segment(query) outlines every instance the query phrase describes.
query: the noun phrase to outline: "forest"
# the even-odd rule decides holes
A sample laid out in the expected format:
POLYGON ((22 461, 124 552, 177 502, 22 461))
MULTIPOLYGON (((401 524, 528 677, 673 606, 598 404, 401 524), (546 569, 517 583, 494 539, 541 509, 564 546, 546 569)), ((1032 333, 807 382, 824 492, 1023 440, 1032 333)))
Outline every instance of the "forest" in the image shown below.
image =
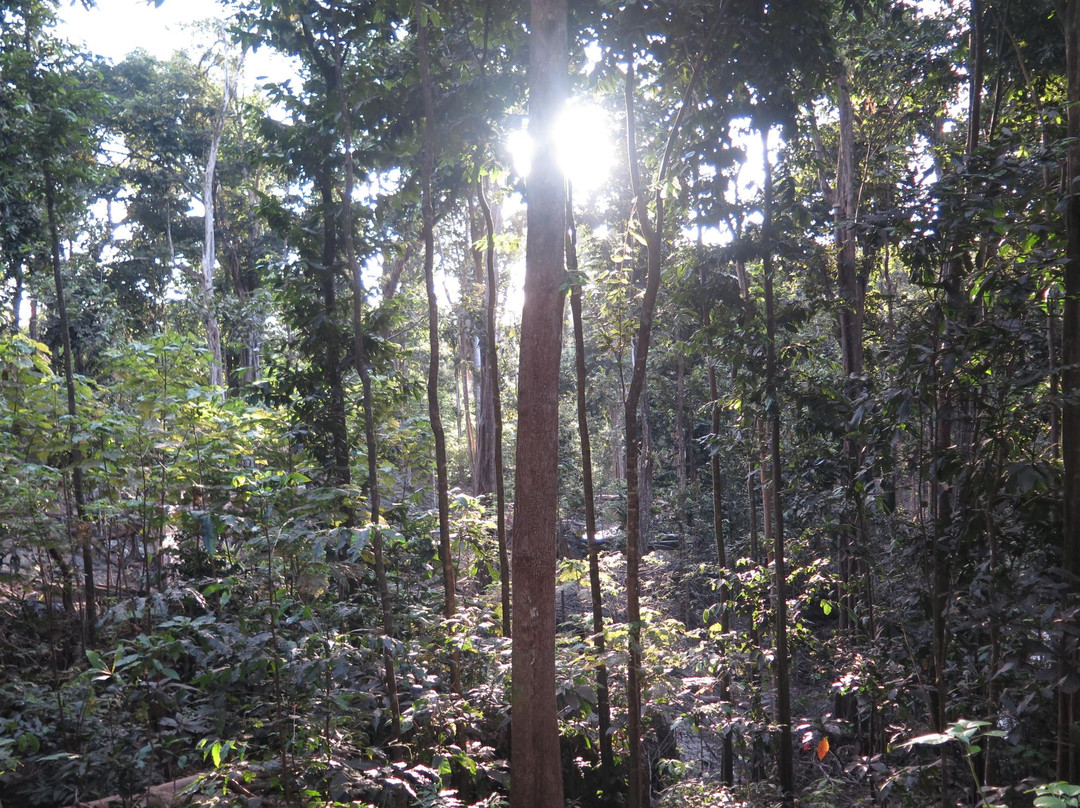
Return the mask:
POLYGON ((224 21, 200 24, 192 46, 162 60, 132 42, 125 59, 106 59, 60 34, 61 0, 3 0, 0 16, 0 797, 3 808, 146 806, 515 808, 939 806, 1071 808, 1080 798, 1080 0, 220 0, 224 21), (259 76, 249 63, 270 53, 292 70, 287 78, 259 76))

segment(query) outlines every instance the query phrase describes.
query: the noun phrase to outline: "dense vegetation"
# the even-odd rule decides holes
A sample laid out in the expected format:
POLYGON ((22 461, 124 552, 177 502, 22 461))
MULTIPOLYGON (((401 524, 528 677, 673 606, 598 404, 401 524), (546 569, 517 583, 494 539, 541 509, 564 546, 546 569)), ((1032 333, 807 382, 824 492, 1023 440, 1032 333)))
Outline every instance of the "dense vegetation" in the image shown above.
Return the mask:
POLYGON ((532 1, 532 11, 511 2, 223 0, 230 24, 207 33, 205 50, 162 61, 137 50, 115 65, 58 38, 55 0, 0 2, 0 800, 5 807, 132 804, 163 782, 155 804, 325 806, 774 805, 1080 805, 1080 216, 1080 3, 1075 0, 651 0, 642 3, 532 1), (593 188, 551 159, 563 94, 596 113, 569 140, 607 129, 613 169, 593 188), (257 47, 292 58, 297 77, 251 88, 243 56, 257 47), (529 176, 508 150, 528 116, 537 149, 529 176))

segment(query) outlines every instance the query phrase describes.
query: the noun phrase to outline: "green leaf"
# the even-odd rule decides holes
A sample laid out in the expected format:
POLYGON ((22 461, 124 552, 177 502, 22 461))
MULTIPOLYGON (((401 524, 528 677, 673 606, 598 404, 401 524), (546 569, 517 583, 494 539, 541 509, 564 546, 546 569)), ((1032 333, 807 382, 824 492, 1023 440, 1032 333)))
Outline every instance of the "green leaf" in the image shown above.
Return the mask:
POLYGON ((1033 804, 1036 808, 1068 808, 1068 803, 1061 799, 1060 798, 1048 795, 1044 795, 1036 798, 1033 804))
POLYGON ((926 745, 935 746, 947 743, 956 739, 948 734, 936 733, 931 733, 926 735, 916 737, 905 742, 900 745, 902 747, 908 747, 916 745, 926 745))

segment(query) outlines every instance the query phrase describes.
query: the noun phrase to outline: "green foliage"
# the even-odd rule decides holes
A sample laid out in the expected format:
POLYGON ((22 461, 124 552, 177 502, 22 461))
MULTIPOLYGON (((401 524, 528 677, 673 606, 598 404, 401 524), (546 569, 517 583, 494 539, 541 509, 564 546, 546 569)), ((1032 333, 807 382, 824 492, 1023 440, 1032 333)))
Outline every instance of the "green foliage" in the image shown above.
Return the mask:
MULTIPOLYGON (((484 330, 475 215, 465 200, 484 175, 494 201, 528 185, 504 164, 503 132, 521 126, 527 35, 512 4, 428 4, 439 133, 435 196, 445 359, 439 394, 458 427, 451 439, 453 558, 460 576, 458 614, 445 619, 436 544, 430 424, 421 403, 427 334, 416 276, 419 81, 411 3, 233 3, 239 40, 296 57, 301 76, 229 108, 219 165, 217 298, 230 372, 229 395, 208 389, 198 313, 182 297, 201 254, 201 174, 218 97, 214 70, 180 55, 163 62, 140 53, 106 67, 54 37, 54 3, 24 0, 0 11, 0 293, 13 321, 38 306, 32 339, 4 314, 0 345, 0 800, 49 807, 113 793, 132 798, 149 784, 201 771, 195 804, 369 805, 500 805, 508 785, 510 639, 501 637, 493 504, 469 494, 478 383, 473 349, 484 330), (60 339, 45 275, 44 181, 55 180, 77 368, 75 423, 69 417, 54 350, 60 339), (369 485, 353 337, 358 337, 371 371, 383 518, 368 525, 369 485), (87 540, 102 602, 98 644, 81 648, 77 589, 87 540), (394 634, 384 637, 371 531, 384 543, 394 634), (70 434, 78 447, 89 500, 83 521, 72 516, 70 434), (384 652, 397 676, 404 734, 392 740, 384 652), (344 122, 351 124, 356 193, 344 201, 344 122), (362 268, 361 291, 345 271, 345 221, 362 268), (97 198, 116 206, 108 224, 90 213, 97 198), (450 687, 451 659, 461 666, 462 693, 450 687)), ((863 0, 574 5, 573 84, 621 120, 621 65, 633 58, 644 89, 638 111, 644 163, 655 170, 697 54, 707 54, 664 183, 665 255, 645 404, 643 643, 648 754, 660 805, 779 805, 771 769, 777 751, 774 599, 761 502, 769 492, 764 420, 780 414, 797 768, 805 805, 928 804, 967 798, 993 804, 1077 805, 1077 788, 1054 778, 1055 693, 1077 689, 1075 607, 1057 570, 1065 480, 1057 449, 1061 390, 1062 232, 1057 178, 1065 153, 1063 45, 1051 3, 987 3, 981 146, 967 155, 965 123, 970 51, 968 7, 863 0), (848 375, 838 337, 837 232, 850 224, 865 298, 861 369, 848 375), (835 221, 840 69, 851 85, 857 200, 852 223, 835 221), (759 128, 776 131, 771 242, 760 231, 764 197, 751 160, 759 128), (780 379, 766 390, 765 252, 773 258, 780 379), (728 569, 717 570, 710 465, 719 460, 722 540, 728 569), (972 716, 911 740, 935 719, 939 661, 948 716, 972 716), (735 755, 734 785, 719 785, 726 747, 735 755), (946 410, 951 440, 938 445, 946 410)), ((624 176, 576 205, 586 326, 587 398, 601 521, 605 653, 593 644, 587 569, 577 542, 561 542, 557 699, 568 797, 583 807, 616 803, 622 787, 599 778, 598 668, 608 668, 617 770, 626 760, 626 623, 620 526, 625 523, 623 402, 633 355, 644 255, 624 176)), ((580 532, 583 507, 569 353, 565 356, 559 476, 564 537, 580 532)), ((512 206, 496 207, 500 298, 512 290, 523 235, 512 206)), ((509 451, 514 421, 515 324, 511 315, 498 324, 509 451)))
POLYGON ((1055 782, 1037 786, 1034 790, 1036 797, 1034 801, 1035 808, 1072 808, 1080 803, 1080 787, 1066 782, 1055 782))

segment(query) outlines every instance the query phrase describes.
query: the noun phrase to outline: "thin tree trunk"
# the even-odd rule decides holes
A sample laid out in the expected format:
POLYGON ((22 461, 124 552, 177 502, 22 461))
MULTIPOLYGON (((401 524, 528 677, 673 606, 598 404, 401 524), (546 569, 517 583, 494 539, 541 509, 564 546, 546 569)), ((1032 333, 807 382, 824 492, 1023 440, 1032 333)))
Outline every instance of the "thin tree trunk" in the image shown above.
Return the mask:
MULTIPOLYGON (((70 418, 69 436, 71 440, 70 458, 72 481, 72 492, 75 505, 77 524, 73 533, 80 545, 83 562, 84 584, 84 646, 89 647, 95 643, 97 613, 90 525, 86 521, 86 505, 82 465, 82 452, 74 438, 76 427, 77 409, 71 336, 63 281, 58 219, 55 198, 55 183, 49 168, 45 166, 43 170, 52 263, 61 340, 64 352, 64 370, 66 389, 67 411, 70 418)), ((65 579, 65 609, 70 605, 70 569, 57 552, 55 558, 65 579)))
POLYGON ((688 504, 688 456, 686 426, 686 358, 683 346, 685 340, 681 327, 677 327, 675 337, 678 348, 676 371, 676 399, 674 433, 676 457, 678 547, 679 561, 678 585, 679 591, 679 616, 685 626, 690 622, 688 580, 686 573, 688 562, 688 546, 687 542, 688 526, 687 510, 688 504))
POLYGON ((626 556, 627 621, 629 628, 629 651, 627 688, 628 718, 627 724, 628 752, 628 808, 642 808, 649 803, 648 775, 643 764, 641 719, 642 657, 639 569, 643 539, 641 535, 641 504, 639 500, 639 464, 641 457, 641 428, 639 413, 646 380, 645 374, 656 300, 661 279, 663 232, 663 200, 661 189, 688 106, 700 75, 703 57, 696 62, 671 129, 654 183, 654 222, 650 219, 646 190, 642 184, 638 162, 634 103, 635 73, 633 64, 628 64, 625 83, 626 127, 629 169, 637 217, 647 248, 646 287, 641 301, 633 357, 633 368, 624 406, 627 501, 626 556))
POLYGON ((11 333, 15 334, 19 332, 20 328, 20 321, 23 298, 24 282, 24 273, 22 261, 15 261, 13 267, 15 286, 12 297, 12 320, 11 333))
POLYGON ((360 265, 357 259, 353 235, 352 203, 355 178, 351 113, 342 77, 340 57, 336 65, 339 106, 345 146, 345 190, 342 201, 343 219, 343 237, 353 296, 352 314, 354 366, 362 383, 364 426, 368 473, 367 483, 370 520, 370 536, 375 564, 376 584, 381 606, 384 638, 382 642, 385 680, 391 716, 391 743, 396 746, 400 743, 401 729, 401 714, 397 688, 395 664, 391 646, 395 631, 392 605, 387 580, 383 541, 380 530, 381 508, 377 434, 375 425, 373 393, 367 354, 364 344, 363 305, 365 295, 360 265))
POLYGON ((568 184, 566 211, 567 221, 567 266, 571 281, 571 299, 575 352, 577 418, 581 454, 586 531, 588 550, 594 645, 598 659, 596 671, 597 681, 597 709, 602 781, 608 787, 614 784, 614 761, 611 734, 611 721, 602 600, 599 566, 599 549, 596 540, 596 521, 590 435, 588 426, 586 392, 587 376, 583 330, 581 288, 576 249, 576 230, 573 217, 572 194, 568 184))
MULTIPOLYGON (((461 410, 464 414, 465 432, 469 476, 473 477, 477 465, 478 455, 478 445, 476 432, 474 428, 472 413, 472 391, 473 385, 469 382, 472 375, 472 359, 470 347, 472 343, 472 339, 467 333, 463 316, 459 321, 458 336, 459 353, 456 362, 460 366, 461 382, 461 410)), ((461 478, 466 478, 463 470, 461 478)), ((475 495, 480 491, 474 490, 475 495)))
MULTIPOLYGON (((711 402, 711 429, 714 442, 710 456, 710 473, 712 493, 713 529, 717 558, 717 568, 720 581, 718 590, 721 621, 721 630, 725 636, 730 629, 731 619, 729 604, 729 590, 727 576, 729 572, 727 554, 725 546, 723 511, 723 481, 721 473, 719 447, 719 436, 721 425, 721 412, 715 363, 709 363, 709 385, 711 402)), ((734 759, 732 731, 729 727, 723 734, 721 768, 723 782, 730 787, 734 782, 734 759)), ((727 702, 730 698, 730 672, 725 670, 720 683, 720 700, 727 702)))
POLYGON ((639 535, 641 544, 640 552, 643 557, 647 553, 649 537, 652 532, 652 518, 654 463, 652 448, 652 431, 650 413, 650 389, 647 376, 641 390, 639 413, 639 439, 640 443, 639 456, 640 467, 639 474, 639 516, 640 520, 639 535))
POLYGON ((764 159, 764 221, 762 227, 764 262, 763 272, 766 310, 767 344, 766 396, 771 405, 769 415, 772 489, 771 495, 774 524, 774 577, 776 620, 776 649, 775 654, 777 723, 779 727, 777 749, 778 777, 785 806, 794 806, 794 777, 791 738, 791 721, 788 644, 787 640, 786 567, 782 500, 781 411, 777 391, 778 376, 776 352, 776 326, 774 280, 774 264, 771 252, 772 179, 771 165, 768 156, 768 130, 762 130, 761 135, 764 159))
MULTIPOLYGON (((627 68, 625 86, 627 139, 632 187, 636 203, 637 218, 647 243, 648 265, 645 295, 642 301, 639 324, 634 345, 631 380, 624 405, 625 445, 625 472, 627 496, 626 552, 627 621, 629 630, 629 653, 627 686, 628 792, 627 808, 643 808, 649 804, 649 790, 642 749, 642 652, 640 598, 640 578, 641 537, 639 473, 640 443, 639 405, 644 379, 654 306, 659 286, 661 262, 661 244, 659 236, 649 219, 646 193, 639 176, 636 139, 636 122, 634 108, 635 74, 632 62, 627 68)), ((662 216, 662 202, 658 201, 657 220, 662 216)))
POLYGON ((486 375, 488 382, 486 389, 487 396, 483 408, 490 411, 494 460, 494 476, 497 518, 497 543, 499 562, 503 636, 511 637, 510 566, 507 544, 505 517, 504 459, 502 446, 503 430, 496 333, 496 306, 498 290, 495 263, 495 226, 482 181, 478 185, 478 197, 486 228, 486 346, 482 376, 486 375))
MULTIPOLYGON (((422 0, 417 0, 415 10, 418 28, 418 43, 424 113, 422 172, 422 205, 424 257, 424 269, 427 293, 429 345, 429 364, 427 382, 428 413, 435 444, 436 478, 436 492, 440 539, 439 544, 444 586, 444 616, 450 621, 456 614, 456 575, 452 551, 449 518, 448 478, 445 439, 438 396, 440 359, 438 308, 434 279, 434 212, 432 192, 436 145, 435 109, 428 39, 428 26, 422 0)), ((460 669, 458 654, 454 653, 451 659, 450 668, 451 688, 456 695, 461 693, 460 669)), ((459 724, 458 735, 463 734, 459 724)), ((459 746, 464 739, 459 737, 459 746)))
POLYGON ((211 355, 209 384, 215 388, 220 388, 224 383, 221 337, 214 299, 214 268, 216 253, 215 241, 214 188, 217 159, 229 105, 235 88, 235 71, 230 73, 227 54, 224 62, 225 76, 222 103, 212 124, 211 139, 206 162, 203 187, 204 219, 204 239, 202 257, 202 270, 199 276, 200 288, 200 307, 207 334, 207 342, 211 355))
POLYGON ((981 128, 981 117, 984 68, 984 33, 983 0, 970 0, 969 69, 970 74, 969 89, 969 112, 966 151, 970 158, 978 148, 981 128))
POLYGON ((555 123, 568 94, 567 0, 530 0, 529 132, 535 149, 528 185, 525 298, 521 321, 518 387, 518 423, 529 427, 519 430, 516 460, 514 543, 512 559, 513 598, 511 808, 551 808, 564 804, 555 687, 555 542, 557 507, 558 399, 564 304, 565 194, 563 174, 556 160, 555 123))
MULTIPOLYGON (((1064 465, 1064 526, 1062 542, 1062 567, 1068 584, 1066 610, 1080 591, 1080 474, 1080 339, 1080 200, 1075 187, 1080 178, 1080 0, 1066 0, 1063 18, 1066 45, 1068 92, 1068 145, 1066 174, 1067 204, 1065 215, 1068 240, 1064 270, 1063 335, 1061 350, 1063 369, 1061 376, 1063 405, 1061 414, 1062 436, 1062 457, 1064 465)), ((1080 781, 1080 745, 1077 741, 1077 723, 1080 704, 1080 694, 1067 692, 1059 687, 1059 704, 1057 778, 1074 783, 1080 781)), ((1075 665, 1076 649, 1067 649, 1067 662, 1075 665)))
POLYGON ((322 260, 318 272, 323 302, 323 310, 316 329, 318 340, 323 346, 322 369, 323 382, 330 396, 329 409, 326 424, 331 437, 332 453, 331 480, 339 487, 349 486, 351 479, 350 449, 348 439, 346 410, 339 347, 339 337, 334 321, 337 298, 335 271, 338 259, 337 250, 337 233, 334 220, 334 185, 329 170, 324 168, 318 177, 323 233, 322 260))
MULTIPOLYGON (((941 285, 945 297, 940 315, 944 327, 939 349, 937 389, 933 436, 935 507, 931 545, 931 603, 933 670, 934 679, 933 718, 935 731, 943 732, 948 721, 948 683, 946 677, 948 646, 946 611, 949 596, 950 576, 946 558, 948 541, 952 526, 956 493, 950 482, 938 476, 950 452, 954 451, 954 422, 958 411, 957 391, 949 386, 954 370, 945 367, 944 358, 958 341, 957 322, 965 305, 961 279, 962 265, 959 259, 950 257, 943 263, 941 285)), ((982 19, 981 0, 972 0, 969 57, 969 115, 965 154, 970 160, 978 146, 980 129, 982 83, 982 19)), ((942 745, 940 756, 940 804, 945 808, 948 802, 949 778, 947 749, 942 745)))
MULTIPOLYGON (((487 353, 497 349, 486 326, 485 331, 480 341, 479 382, 476 425, 476 448, 472 472, 473 493, 479 496, 495 492, 496 483, 495 478, 495 415, 492 407, 493 399, 491 364, 487 353)), ((477 185, 478 204, 481 209, 480 221, 485 227, 485 250, 474 246, 473 253, 475 262, 474 282, 485 284, 485 313, 487 313, 491 291, 486 281, 486 251, 491 250, 492 268, 494 272, 494 223, 489 206, 485 214, 486 199, 484 186, 485 180, 481 179, 477 185), (491 227, 486 226, 491 218, 491 227)), ((478 244, 481 237, 478 226, 473 231, 473 245, 478 244)), ((470 224, 475 220, 470 208, 470 224)))
MULTIPOLYGON (((844 375, 844 387, 849 403, 852 407, 860 389, 858 380, 863 368, 863 347, 862 340, 865 291, 858 274, 855 229, 856 208, 854 168, 854 120, 847 67, 841 64, 837 77, 837 89, 839 101, 839 141, 834 216, 834 236, 837 249, 837 286, 840 298, 839 329, 844 375)), ((862 455, 862 447, 850 436, 844 440, 848 479, 848 500, 839 536, 840 598, 839 620, 841 632, 851 634, 857 622, 856 617, 858 584, 856 580, 857 550, 866 539, 858 534, 858 494, 856 490, 856 478, 862 455)), ((836 714, 845 720, 854 720, 855 700, 837 693, 836 714)))
MULTIPOLYGON (((718 599, 722 632, 726 635, 730 629, 731 619, 729 607, 728 562, 724 536, 723 505, 723 482, 720 463, 719 436, 721 425, 721 406, 719 400, 718 380, 715 362, 710 362, 708 371, 709 391, 711 406, 711 428, 712 444, 710 452, 710 476, 713 517, 712 521, 714 541, 717 555, 718 599)), ((726 786, 734 783, 734 755, 732 731, 729 727, 723 734, 721 764, 721 777, 726 786)), ((706 345, 708 352, 712 353, 711 311, 703 306, 699 314, 702 327, 706 333, 706 345)), ((730 698, 730 671, 726 669, 720 683, 720 699, 727 702, 730 698)), ((745 270, 740 262, 738 269, 740 283, 745 287, 745 270)), ((698 284, 703 286, 705 282, 705 269, 703 264, 699 272, 698 284)))

